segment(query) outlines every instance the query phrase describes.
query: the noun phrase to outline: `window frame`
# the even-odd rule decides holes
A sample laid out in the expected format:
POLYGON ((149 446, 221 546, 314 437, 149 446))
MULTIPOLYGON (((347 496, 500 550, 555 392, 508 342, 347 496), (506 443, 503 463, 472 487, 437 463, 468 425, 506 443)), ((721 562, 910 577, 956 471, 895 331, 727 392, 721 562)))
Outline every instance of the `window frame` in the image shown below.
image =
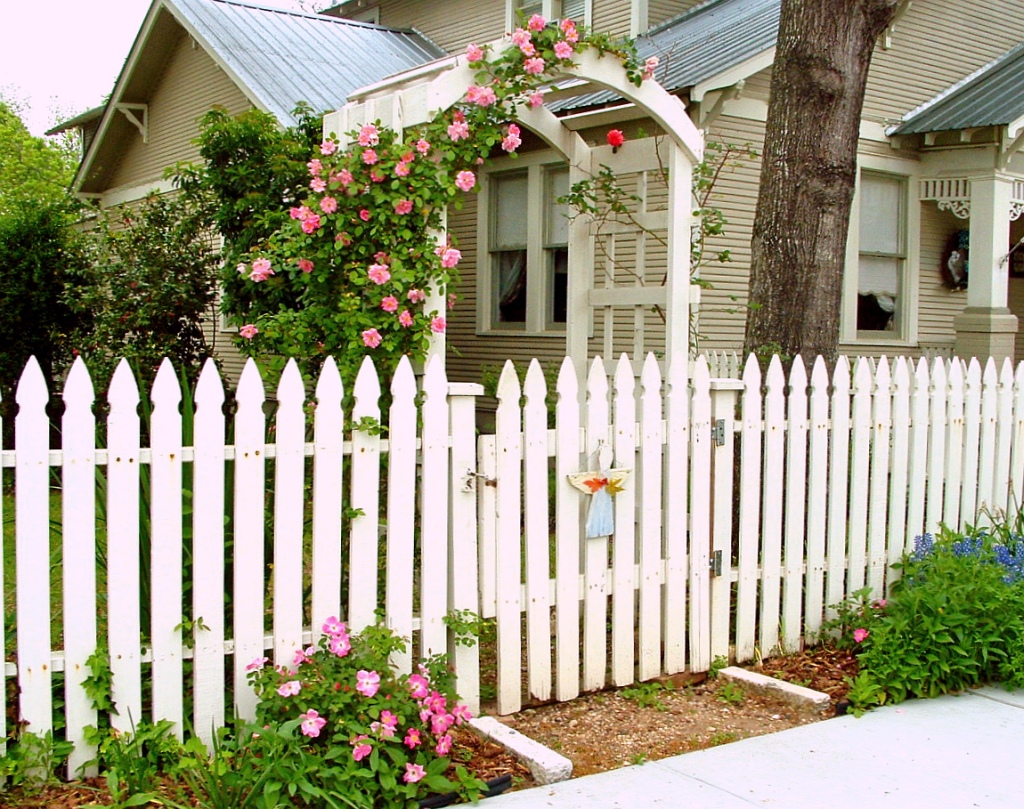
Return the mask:
MULTIPOLYGON (((918 339, 919 291, 920 202, 917 198, 919 166, 913 161, 860 155, 858 159, 855 191, 851 207, 843 284, 843 292, 840 322, 840 342, 845 345, 863 347, 868 345, 889 346, 915 346, 918 339), (860 218, 862 177, 866 174, 901 180, 903 190, 900 206, 901 251, 894 255, 899 259, 899 287, 894 316, 896 328, 892 331, 857 331, 857 310, 861 254, 860 247, 860 218)), ((877 252, 868 255, 883 255, 877 252)))
MULTIPOLYGON (((554 278, 554 251, 562 246, 550 241, 548 200, 551 178, 557 172, 569 170, 568 164, 557 153, 546 151, 521 155, 514 160, 508 158, 496 161, 483 172, 478 201, 477 234, 479 247, 477 273, 477 335, 517 334, 565 336, 566 322, 553 322, 554 278), (527 176, 527 267, 526 315, 524 322, 502 323, 497 318, 496 257, 502 251, 492 247, 495 243, 496 198, 494 194, 495 180, 518 175, 527 176)), ((567 303, 566 320, 570 317, 567 303)), ((564 246, 568 250, 568 240, 564 246)))
MULTIPOLYGON (((528 5, 540 5, 542 15, 548 20, 561 19, 564 0, 536 0, 528 5)), ((506 0, 506 30, 511 31, 516 27, 518 19, 517 12, 520 7, 526 4, 523 0, 506 0)), ((576 19, 577 23, 588 27, 592 25, 593 9, 593 0, 584 0, 584 14, 582 20, 576 19)))

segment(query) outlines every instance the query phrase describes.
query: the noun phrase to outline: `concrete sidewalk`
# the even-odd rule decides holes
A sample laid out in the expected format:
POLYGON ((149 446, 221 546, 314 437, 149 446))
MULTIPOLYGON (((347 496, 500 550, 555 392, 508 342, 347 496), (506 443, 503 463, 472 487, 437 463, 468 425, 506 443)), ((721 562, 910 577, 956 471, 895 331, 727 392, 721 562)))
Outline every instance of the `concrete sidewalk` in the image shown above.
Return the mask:
POLYGON ((519 807, 554 807, 561 809, 676 807, 688 809, 747 809, 752 806, 792 809, 964 809, 1021 809, 1024 805, 1024 691, 1009 692, 988 686, 963 695, 911 701, 874 710, 860 718, 846 716, 701 751, 488 799, 486 804, 496 809, 519 807))

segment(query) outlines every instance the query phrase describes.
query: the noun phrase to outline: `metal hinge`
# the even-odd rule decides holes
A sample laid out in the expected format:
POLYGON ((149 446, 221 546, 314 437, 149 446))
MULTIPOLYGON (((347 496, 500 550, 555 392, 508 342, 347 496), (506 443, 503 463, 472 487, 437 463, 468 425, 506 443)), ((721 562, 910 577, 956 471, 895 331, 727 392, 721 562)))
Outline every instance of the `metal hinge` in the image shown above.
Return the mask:
POLYGON ((709 569, 712 577, 720 577, 722 574, 722 550, 717 550, 712 552, 709 562, 709 569))
POLYGON ((725 421, 724 419, 717 419, 714 423, 712 430, 712 439, 717 446, 724 446, 726 442, 725 421))

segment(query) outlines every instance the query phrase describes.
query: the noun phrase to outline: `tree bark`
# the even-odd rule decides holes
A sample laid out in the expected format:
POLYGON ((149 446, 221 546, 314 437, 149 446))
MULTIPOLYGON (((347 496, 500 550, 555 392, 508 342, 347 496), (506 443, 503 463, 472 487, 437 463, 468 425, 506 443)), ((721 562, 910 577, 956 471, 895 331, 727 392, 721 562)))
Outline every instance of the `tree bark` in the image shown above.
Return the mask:
POLYGON ((894 17, 900 0, 782 0, 779 33, 772 78, 758 201, 753 228, 750 293, 745 340, 745 352, 780 353, 791 359, 801 353, 807 361, 820 354, 831 363, 837 357, 843 274, 851 206, 855 185, 858 138, 866 81, 875 42, 894 17))

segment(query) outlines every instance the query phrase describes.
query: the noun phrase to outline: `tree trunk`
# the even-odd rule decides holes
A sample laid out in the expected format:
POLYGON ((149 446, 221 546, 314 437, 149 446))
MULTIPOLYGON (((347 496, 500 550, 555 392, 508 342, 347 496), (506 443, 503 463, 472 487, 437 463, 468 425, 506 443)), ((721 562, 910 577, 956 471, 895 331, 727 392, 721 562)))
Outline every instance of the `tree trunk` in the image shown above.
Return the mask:
POLYGON ((857 146, 866 81, 874 44, 895 15, 899 0, 782 0, 779 33, 772 80, 758 201, 753 229, 750 294, 744 351, 780 353, 789 358, 802 354, 807 361, 821 353, 830 363, 837 357, 843 272, 851 206, 855 186, 857 146))

